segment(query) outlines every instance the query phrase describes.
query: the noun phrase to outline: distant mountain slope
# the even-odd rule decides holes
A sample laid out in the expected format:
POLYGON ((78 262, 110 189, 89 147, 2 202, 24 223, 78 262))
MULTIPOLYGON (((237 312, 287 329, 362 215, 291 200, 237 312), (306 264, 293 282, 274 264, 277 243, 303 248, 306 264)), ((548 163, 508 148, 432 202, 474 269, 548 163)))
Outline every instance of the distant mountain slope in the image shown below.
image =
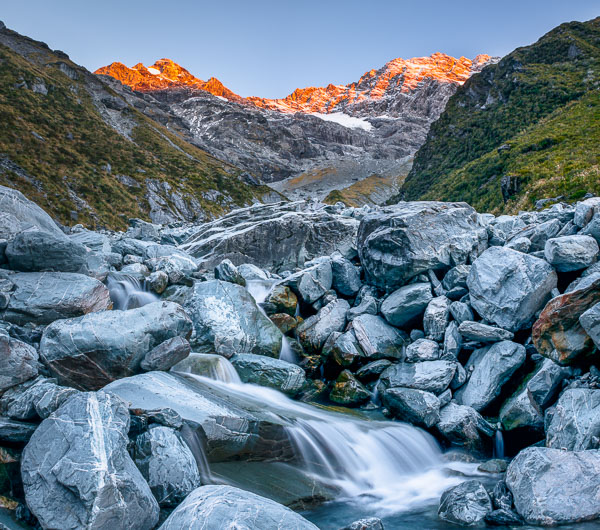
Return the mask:
POLYGON ((426 142, 416 154, 413 167, 399 195, 393 201, 403 197, 409 200, 424 198, 467 201, 479 208, 507 209, 550 195, 568 194, 568 199, 576 199, 588 191, 600 192, 598 175, 599 151, 597 92, 600 86, 600 17, 584 23, 575 22, 560 25, 530 46, 519 48, 494 65, 489 65, 472 77, 451 97, 445 110, 429 131, 426 142), (501 191, 501 182, 512 184, 505 187, 504 198, 501 191), (502 199, 511 199, 505 206, 502 199))
POLYGON ((269 188, 253 186, 239 177, 240 169, 216 159, 188 142, 189 132, 178 118, 152 98, 134 94, 109 78, 104 81, 74 63, 62 52, 50 50, 46 45, 15 33, 0 24, 0 183, 20 190, 62 222, 81 222, 92 226, 125 227, 128 217, 140 217, 161 222, 210 218, 273 193, 269 188))

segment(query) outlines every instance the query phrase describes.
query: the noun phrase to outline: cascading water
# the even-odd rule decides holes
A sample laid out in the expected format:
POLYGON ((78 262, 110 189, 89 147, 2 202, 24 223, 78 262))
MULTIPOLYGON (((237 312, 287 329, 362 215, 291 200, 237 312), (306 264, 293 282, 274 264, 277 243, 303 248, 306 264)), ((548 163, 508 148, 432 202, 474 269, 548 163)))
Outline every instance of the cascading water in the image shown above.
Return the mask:
POLYGON ((494 458, 498 458, 500 459, 504 458, 505 454, 504 449, 504 441, 502 431, 498 429, 495 433, 494 438, 493 454, 494 458))
MULTIPOLYGON (((252 280, 247 282, 246 288, 254 299, 262 313, 267 315, 261 305, 266 299, 278 280, 252 280)), ((291 347, 288 339, 284 334, 282 340, 282 345, 279 357, 282 360, 292 363, 297 364, 298 362, 297 356, 291 347)))
POLYGON ((132 309, 140 307, 158 300, 158 296, 147 290, 142 282, 133 276, 126 274, 110 272, 106 279, 106 284, 110 294, 114 309, 121 310, 132 309))

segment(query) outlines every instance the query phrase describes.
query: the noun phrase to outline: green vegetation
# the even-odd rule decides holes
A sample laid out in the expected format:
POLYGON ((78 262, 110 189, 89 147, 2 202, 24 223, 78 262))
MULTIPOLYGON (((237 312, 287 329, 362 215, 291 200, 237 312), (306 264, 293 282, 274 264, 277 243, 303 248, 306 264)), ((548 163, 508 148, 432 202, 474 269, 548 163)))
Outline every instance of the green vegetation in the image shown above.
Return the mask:
POLYGON ((438 121, 433 124, 426 142, 416 155, 413 167, 402 189, 407 199, 464 200, 483 210, 508 211, 527 205, 542 197, 565 195, 568 200, 576 200, 587 192, 600 192, 598 161, 600 146, 598 103, 598 89, 600 85, 600 17, 588 22, 563 24, 551 31, 533 45, 515 50, 496 65, 491 65, 467 81, 450 100, 446 109, 438 121), (504 175, 519 176, 520 192, 504 205, 499 182, 504 175), (497 151, 505 143, 509 149, 497 151))
POLYGON ((338 202, 342 202, 347 206, 356 207, 360 207, 366 204, 382 204, 378 197, 389 197, 390 190, 398 190, 398 189, 406 177, 406 173, 402 175, 393 177, 385 177, 375 174, 371 175, 340 190, 332 190, 323 200, 324 203, 333 205, 338 202))
POLYGON ((12 33, 12 35, 29 46, 28 54, 22 56, 6 46, 0 47, 0 183, 18 189, 45 209, 59 221, 71 224, 76 220, 91 227, 124 228, 129 217, 149 218, 150 207, 146 185, 150 178, 168 190, 160 195, 166 206, 176 211, 181 209, 170 201, 175 200, 201 217, 218 215, 234 207, 246 204, 272 190, 247 184, 238 178, 239 170, 214 158, 189 143, 175 130, 167 129, 127 104, 111 89, 102 85, 88 72, 66 59, 64 55, 51 52, 42 44, 12 33), (111 98, 124 108, 100 112, 93 99, 111 98), (108 114, 125 126, 129 139, 107 124, 108 114), (221 191, 217 199, 207 199, 202 192, 221 191), (69 68, 77 74, 70 77, 63 71, 69 68))

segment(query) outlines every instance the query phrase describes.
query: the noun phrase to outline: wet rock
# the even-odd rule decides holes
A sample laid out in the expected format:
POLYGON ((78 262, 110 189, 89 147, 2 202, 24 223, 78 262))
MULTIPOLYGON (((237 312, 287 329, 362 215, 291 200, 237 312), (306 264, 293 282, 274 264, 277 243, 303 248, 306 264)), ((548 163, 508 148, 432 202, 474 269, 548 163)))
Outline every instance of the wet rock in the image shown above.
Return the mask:
POLYGON ((456 363, 443 360, 437 360, 435 361, 427 361, 409 364, 401 363, 393 365, 386 369, 381 375, 380 382, 384 389, 402 387, 427 391, 437 395, 442 393, 448 388, 456 370, 456 363))
POLYGON ((234 264, 228 259, 225 259, 214 269, 215 279, 233 283, 238 284, 242 286, 246 286, 246 281, 242 274, 238 271, 234 264))
POLYGON ((600 389, 574 388, 564 391, 554 408, 550 423, 547 429, 546 446, 552 448, 573 451, 580 451, 590 449, 600 449, 600 389))
POLYGON ((384 391, 382 395, 382 403, 400 420, 428 428, 433 426, 439 422, 440 400, 436 395, 425 391, 406 388, 391 388, 384 391))
POLYGON ((82 393, 72 397, 51 417, 43 421, 32 437, 22 455, 22 476, 27 504, 44 528, 87 528, 144 529, 153 527, 158 521, 158 506, 146 482, 127 453, 129 422, 129 413, 125 404, 115 396, 104 392, 92 393, 82 393))
POLYGON ((28 423, 7 418, 0 416, 0 442, 18 445, 23 445, 29 442, 38 425, 35 423, 28 423))
POLYGON ((194 324, 195 336, 190 341, 194 350, 201 353, 218 353, 228 358, 235 353, 253 353, 277 358, 281 352, 282 335, 278 328, 260 311, 254 299, 246 289, 236 284, 215 280, 206 282, 196 282, 183 301, 184 308, 194 324))
POLYGON ((384 530, 384 526, 382 520, 376 517, 368 517, 370 518, 365 518, 355 521, 349 525, 342 528, 339 530, 384 530))
POLYGON ((53 381, 40 376, 10 388, 4 392, 0 398, 0 414, 16 420, 30 421, 38 418, 38 414, 36 409, 36 405, 46 392, 50 389, 57 386, 53 381))
POLYGON ((258 280, 259 281, 265 281, 269 279, 269 275, 265 271, 258 267, 252 264, 248 263, 244 263, 237 267, 238 272, 243 276, 246 282, 258 280))
POLYGON ((169 278, 167 274, 163 271, 156 271, 151 273, 146 280, 148 285, 151 290, 158 294, 162 294, 168 286, 169 278))
POLYGON ((595 239, 589 236, 581 235, 573 235, 550 239, 546 242, 544 251, 546 259, 558 272, 567 272, 580 270, 586 268, 596 262, 599 251, 598 244, 595 239))
POLYGON ((358 316, 366 314, 375 315, 378 313, 378 309, 379 305, 377 301, 374 297, 368 295, 363 297, 358 305, 356 305, 349 310, 347 314, 347 320, 352 321, 358 316))
POLYGON ((386 323, 384 319, 378 316, 366 314, 355 318, 352 322, 352 328, 361 347, 367 357, 372 359, 383 358, 403 359, 405 350, 405 338, 398 330, 386 323))
POLYGON ((493 459, 482 463, 478 466, 477 470, 482 472, 494 474, 499 474, 505 472, 507 468, 507 464, 506 460, 500 459, 493 459))
POLYGON ((418 339, 406 348, 406 355, 405 362, 415 362, 437 360, 440 356, 438 343, 429 339, 418 339))
POLYGON ((488 494, 482 483, 476 480, 470 480, 462 483, 447 490, 442 494, 438 511, 438 515, 441 519, 457 525, 466 526, 472 526, 483 520, 492 510, 491 502, 488 494))
POLYGON ((161 343, 156 346, 146 354, 140 364, 141 369, 147 371, 160 370, 164 371, 168 370, 173 366, 187 357, 191 351, 191 347, 188 341, 184 338, 180 336, 175 336, 161 343))
POLYGON ((274 286, 266 299, 266 303, 272 305, 275 313, 285 313, 291 316, 295 316, 298 303, 298 299, 291 289, 287 286, 279 284, 274 286))
POLYGON ((501 480, 502 481, 497 482, 490 494, 493 506, 496 510, 500 510, 511 511, 513 506, 513 497, 511 492, 508 488, 505 481, 501 480))
POLYGON ((16 288, 11 294, 9 303, 5 310, 0 313, 2 319, 15 324, 23 325, 29 322, 37 324, 49 324, 58 319, 71 318, 97 311, 103 311, 112 307, 108 289, 102 283, 95 279, 81 274, 47 272, 43 273, 20 273, 9 276, 16 288))
POLYGON ((530 524, 547 526, 579 522, 600 517, 600 503, 598 503, 598 492, 600 488, 600 451, 591 451, 573 452, 541 447, 529 447, 520 452, 510 464, 506 476, 506 482, 513 495, 517 512, 530 524))
POLYGON ((141 434, 136 438, 133 446, 132 455, 133 460, 150 487, 152 493, 160 506, 174 507, 180 504, 188 494, 201 485, 201 479, 197 463, 190 449, 175 430, 162 426, 156 426, 141 434))
POLYGON ((509 341, 513 339, 514 334, 504 329, 484 324, 479 322, 467 321, 462 321, 459 326, 459 331, 462 337, 477 342, 488 342, 509 341))
POLYGON ((298 366, 280 359, 275 359, 263 356, 250 354, 236 354, 231 360, 239 375, 242 382, 255 384, 274 388, 284 393, 294 396, 300 391, 306 380, 304 370, 298 366))
POLYGON ((584 330, 594 342, 597 348, 600 348, 600 303, 593 306, 582 314, 579 319, 580 324, 584 330))
POLYGON ((297 285, 297 289, 301 299, 306 303, 311 304, 323 296, 327 291, 331 289, 333 279, 331 261, 325 260, 307 269, 301 273, 297 285))
POLYGON ((442 340, 444 333, 449 321, 449 309, 451 302, 446 296, 440 296, 431 300, 425 311, 423 319, 423 328, 427 337, 437 341, 442 340))
POLYGON ((501 526, 505 527, 522 526, 524 523, 523 519, 516 513, 511 510, 497 509, 489 513, 484 519, 486 524, 492 526, 501 526))
POLYGON ((192 327, 192 323, 179 304, 171 302, 157 302, 135 309, 124 311, 109 311, 89 314, 79 318, 56 321, 45 329, 40 345, 40 355, 50 371, 60 384, 74 387, 82 390, 97 389, 116 379, 138 373, 141 369, 141 363, 148 351, 167 340, 177 336, 188 337, 192 327))
POLYGON ((357 406, 370 400, 372 396, 370 392, 348 370, 344 370, 338 377, 329 395, 330 400, 336 403, 347 406, 357 406))
POLYGON ((548 299, 552 290, 557 285, 557 275, 546 261, 502 247, 491 247, 474 261, 468 279, 471 305, 483 318, 504 329, 514 332, 526 327, 533 319, 536 313, 548 299))
POLYGON ((34 231, 17 234, 13 240, 9 241, 5 253, 10 269, 25 272, 49 271, 62 272, 80 272, 85 270, 87 250, 83 246, 63 236, 56 236, 50 233, 34 231))
POLYGON ((493 436, 495 431, 491 426, 476 410, 471 407, 460 405, 452 401, 440 410, 440 420, 436 426, 442 436, 452 444, 468 448, 472 450, 481 450, 483 441, 482 436, 489 438, 493 436))
POLYGON ((397 289, 415 276, 432 269, 448 268, 466 262, 470 256, 476 255, 484 249, 487 243, 487 232, 473 209, 464 203, 412 202, 401 203, 365 217, 360 224, 357 242, 360 258, 368 283, 387 290, 397 289))
MULTIPOLYGON (((354 364, 359 359, 367 357, 359 344, 353 329, 338 335, 335 339, 329 350, 329 357, 333 359, 339 366, 348 367, 354 364)), ((330 336, 333 337, 335 333, 330 336)))
POLYGON ((363 382, 370 381, 378 379, 382 372, 392 364, 390 360, 382 359, 381 360, 373 361, 369 363, 358 369, 356 373, 356 377, 363 382))
POLYGON ((466 366, 467 371, 473 366, 473 370, 466 384, 456 391, 455 397, 460 404, 469 406, 480 412, 494 400, 499 396, 503 386, 523 363, 526 358, 525 348, 521 345, 510 341, 502 341, 487 347, 476 350, 471 356, 466 366))
POLYGON ((290 509, 271 500, 231 486, 218 485, 200 486, 193 491, 170 515, 159 530, 179 530, 183 528, 190 528, 200 520, 205 528, 259 528, 263 530, 317 530, 317 527, 290 509))
POLYGON ((415 283, 400 288, 395 291, 385 298, 381 305, 381 313, 390 324, 397 327, 404 327, 415 321, 418 317, 422 316, 426 308, 433 298, 431 292, 431 283, 415 283))
POLYGON ((333 276, 332 286, 335 291, 342 296, 351 297, 356 296, 362 285, 360 278, 360 272, 351 262, 340 255, 335 254, 332 258, 331 264, 333 276))
POLYGON ((565 293, 550 300, 541 313, 532 330, 532 338, 537 351, 543 355, 562 365, 572 364, 594 351, 595 347, 593 340, 586 332, 579 321, 580 316, 600 301, 600 275, 597 277, 589 276, 575 290, 565 293))
POLYGON ((289 333, 295 329, 298 325, 298 321, 292 316, 286 313, 278 313, 270 315, 270 319, 284 335, 289 333))
POLYGON ((332 302, 320 309, 318 313, 304 320, 296 329, 296 334, 302 346, 309 352, 319 353, 323 345, 332 332, 342 331, 346 322, 346 314, 350 307, 346 300, 340 299, 332 302))
POLYGON ((38 353, 34 348, 27 344, 16 339, 10 338, 9 336, 0 334, 0 394, 4 391, 28 380, 35 378, 38 374, 38 353))

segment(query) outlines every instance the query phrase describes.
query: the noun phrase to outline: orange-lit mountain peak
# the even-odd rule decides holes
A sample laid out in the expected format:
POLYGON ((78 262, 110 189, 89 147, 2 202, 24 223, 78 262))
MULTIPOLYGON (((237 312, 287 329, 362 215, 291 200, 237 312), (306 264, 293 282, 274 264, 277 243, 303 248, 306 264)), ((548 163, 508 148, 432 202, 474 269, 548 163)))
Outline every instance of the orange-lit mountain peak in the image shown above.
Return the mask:
POLYGON ((169 58, 161 58, 149 67, 139 63, 130 68, 119 62, 115 62, 107 66, 98 69, 93 73, 111 76, 134 90, 144 92, 150 92, 159 90, 188 88, 206 91, 220 97, 224 97, 233 101, 239 101, 243 99, 225 87, 218 79, 211 77, 207 82, 195 77, 187 70, 169 58))

